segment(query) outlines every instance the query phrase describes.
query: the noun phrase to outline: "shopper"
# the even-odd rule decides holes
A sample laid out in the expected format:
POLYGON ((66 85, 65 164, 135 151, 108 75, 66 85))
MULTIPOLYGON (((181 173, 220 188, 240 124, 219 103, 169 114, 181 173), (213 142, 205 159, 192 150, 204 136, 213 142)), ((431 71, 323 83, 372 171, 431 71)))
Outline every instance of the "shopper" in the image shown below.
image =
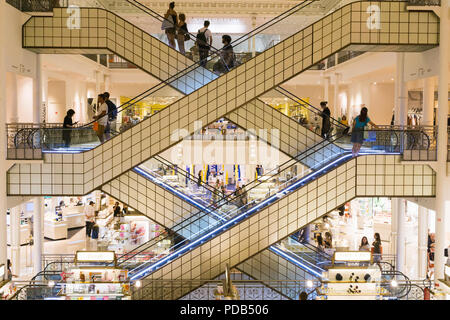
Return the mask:
POLYGON ((12 271, 12 264, 10 260, 11 259, 7 259, 7 264, 6 277, 8 281, 11 281, 13 277, 18 277, 18 276, 13 274, 12 271))
POLYGON ((373 261, 379 263, 380 260, 381 262, 382 247, 380 235, 379 233, 375 233, 374 236, 374 242, 372 243, 372 247, 373 261))
POLYGON ((180 13, 178 22, 177 27, 178 32, 177 33, 177 41, 179 50, 184 56, 185 54, 185 47, 184 43, 190 39, 189 35, 186 21, 186 17, 184 13, 180 13))
POLYGON ((124 217, 125 216, 128 214, 128 206, 125 204, 124 203, 122 211, 124 217))
POLYGON ((325 248, 329 249, 333 248, 332 243, 332 237, 331 233, 327 231, 326 233, 325 231, 325 238, 324 242, 325 248))
MULTIPOLYGON (((174 11, 175 3, 176 2, 170 2, 169 7, 169 8, 164 16, 164 18, 170 23, 167 23, 167 27, 165 28, 164 28, 168 39, 169 45, 171 48, 176 49, 175 40, 177 21, 177 14, 175 10, 174 11)), ((165 24, 163 22, 163 28, 165 24)))
POLYGON ((115 204, 113 208, 113 216, 116 218, 120 218, 122 214, 120 205, 119 206, 119 202, 115 202, 115 204))
POLYGON ((63 124, 63 135, 64 147, 67 148, 70 146, 71 140, 71 130, 78 122, 73 123, 73 119, 72 119, 75 112, 73 109, 69 109, 66 114, 63 124))
POLYGON ((90 200, 89 205, 85 206, 84 215, 85 213, 86 231, 86 235, 91 238, 91 234, 92 228, 95 222, 95 213, 94 204, 95 204, 92 200, 91 202, 90 200))
POLYGON ((321 234, 318 234, 316 237, 317 245, 317 249, 318 247, 319 251, 324 251, 324 245, 323 238, 321 234))
POLYGON ((240 201, 242 205, 241 210, 242 212, 246 210, 247 209, 247 205, 248 201, 246 187, 247 186, 243 185, 242 186, 240 189, 240 196, 241 200, 240 201))
POLYGON ((307 300, 308 296, 308 294, 304 291, 302 291, 299 296, 299 300, 302 301, 307 300))
POLYGON ((106 138, 109 139, 111 134, 115 134, 117 129, 116 128, 117 115, 118 113, 117 106, 109 99, 110 95, 109 92, 104 92, 105 100, 105 102, 107 105, 108 120, 107 127, 105 131, 106 134, 107 132, 106 138))
POLYGON ((232 45, 231 44, 231 37, 228 35, 223 35, 222 38, 223 47, 220 52, 219 59, 214 65, 213 67, 213 71, 219 74, 221 73, 225 73, 230 70, 235 66, 235 60, 236 60, 232 45))
POLYGON ((348 121, 346 116, 344 115, 343 114, 341 121, 339 122, 347 128, 344 128, 342 132, 343 135, 347 135, 349 131, 350 128, 349 127, 348 121))
POLYGON ((352 154, 353 157, 356 157, 358 154, 362 145, 364 137, 364 128, 369 124, 374 127, 377 127, 370 119, 368 116, 368 109, 365 107, 363 107, 360 112, 360 115, 355 118, 353 122, 353 126, 351 138, 351 142, 353 143, 352 154))
POLYGON ((327 106, 327 101, 323 101, 319 103, 323 111, 319 114, 322 118, 322 122, 321 135, 324 139, 329 139, 329 135, 331 127, 330 117, 331 115, 330 109, 327 106))
POLYGON ((196 43, 199 50, 200 66, 205 67, 207 62, 207 58, 209 54, 210 47, 212 46, 212 34, 210 30, 208 28, 210 24, 211 23, 207 20, 205 21, 204 22, 204 27, 198 30, 197 38, 196 43))
POLYGON ((359 251, 370 251, 370 246, 368 242, 368 240, 366 236, 363 236, 361 240, 361 243, 359 247, 359 251))
POLYGON ((107 125, 108 120, 107 111, 107 105, 105 102, 105 98, 104 94, 99 94, 98 97, 98 104, 97 115, 94 116, 94 119, 98 122, 97 135, 102 144, 105 140, 105 129, 107 125))
POLYGON ((435 246, 435 233, 429 233, 428 237, 427 254, 427 264, 428 268, 427 273, 427 277, 431 279, 434 273, 434 266, 435 246))
POLYGON ((197 184, 197 188, 201 188, 200 187, 202 184, 202 171, 201 169, 198 173, 197 184))

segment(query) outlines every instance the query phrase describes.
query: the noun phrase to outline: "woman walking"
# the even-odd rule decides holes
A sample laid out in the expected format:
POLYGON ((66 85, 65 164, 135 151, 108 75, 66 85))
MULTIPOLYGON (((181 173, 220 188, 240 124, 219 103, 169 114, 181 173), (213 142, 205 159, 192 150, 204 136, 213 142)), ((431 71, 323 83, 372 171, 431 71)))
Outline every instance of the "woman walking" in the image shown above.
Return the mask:
POLYGON ((189 40, 189 36, 186 22, 186 18, 185 14, 181 13, 179 16, 179 20, 177 26, 178 33, 177 34, 177 39, 179 51, 184 55, 185 55, 185 47, 184 45, 185 41, 189 40))
POLYGON ((364 138, 364 128, 369 124, 374 127, 376 128, 377 127, 370 119, 367 114, 368 114, 368 110, 365 106, 361 110, 360 115, 355 118, 353 122, 353 126, 351 138, 351 142, 353 143, 352 154, 353 157, 356 157, 358 154, 362 145, 364 138))
POLYGON ((173 48, 174 49, 176 49, 175 40, 177 21, 177 16, 178 16, 175 10, 174 11, 175 3, 176 2, 170 2, 169 7, 169 8, 164 16, 164 18, 170 22, 171 23, 171 27, 167 28, 165 28, 165 32, 167 36, 169 44, 169 46, 173 48))
POLYGON ((381 260, 382 248, 380 235, 379 233, 375 233, 374 236, 374 242, 372 243, 373 249, 372 247, 373 261, 378 264, 381 260))

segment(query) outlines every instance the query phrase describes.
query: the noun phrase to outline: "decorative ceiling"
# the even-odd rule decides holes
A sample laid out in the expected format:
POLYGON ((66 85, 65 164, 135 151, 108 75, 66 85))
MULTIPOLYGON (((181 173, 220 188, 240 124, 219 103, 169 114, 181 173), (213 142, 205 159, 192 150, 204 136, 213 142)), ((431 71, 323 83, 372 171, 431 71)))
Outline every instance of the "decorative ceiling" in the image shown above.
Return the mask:
MULTIPOLYGON (((216 14, 221 16, 228 15, 273 15, 277 15, 285 11, 302 2, 303 1, 285 0, 279 0, 275 1, 271 0, 229 0, 225 1, 221 0, 179 0, 175 2, 175 10, 187 14, 205 14, 212 15, 216 14)), ((314 0, 301 13, 306 15, 311 14, 316 15, 316 14, 328 12, 337 6, 341 2, 338 0, 314 0)), ((133 0, 129 1, 123 0, 96 0, 106 8, 112 11, 117 10, 123 13, 141 13, 139 9, 131 4, 133 0)), ((139 2, 149 8, 161 14, 165 12, 168 8, 169 0, 164 1, 144 0, 140 0, 139 2)))

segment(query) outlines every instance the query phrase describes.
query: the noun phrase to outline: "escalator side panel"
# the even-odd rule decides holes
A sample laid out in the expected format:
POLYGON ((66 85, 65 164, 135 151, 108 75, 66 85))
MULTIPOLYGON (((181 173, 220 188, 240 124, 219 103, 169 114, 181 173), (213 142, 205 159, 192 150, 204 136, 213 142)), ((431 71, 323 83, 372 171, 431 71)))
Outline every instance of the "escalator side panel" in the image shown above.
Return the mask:
POLYGON ((129 171, 118 178, 103 186, 101 190, 122 202, 134 208, 159 224, 169 228, 174 225, 176 221, 182 220, 187 218, 193 213, 199 210, 187 202, 182 200, 163 188, 132 171, 129 171))
POLYGON ((301 188, 218 235, 214 238, 196 247, 181 257, 177 258, 148 276, 147 279, 212 279, 223 272, 223 267, 227 262, 231 268, 236 266, 275 243, 346 202, 358 196, 372 197, 385 196, 401 197, 414 196, 434 197, 435 193, 433 185, 435 175, 428 165, 401 165, 401 157, 392 155, 366 156, 371 159, 363 160, 359 157, 351 160, 330 171, 319 178, 314 180, 301 188), (388 188, 392 178, 395 183, 395 190, 388 188), (406 170, 413 180, 404 179, 406 170), (375 182, 383 189, 376 188, 375 182), (377 166, 385 168, 377 171, 377 166), (180 261, 190 261, 189 265, 180 261), (407 187, 412 183, 412 188, 407 187))
MULTIPOLYGON (((332 54, 337 52, 351 44, 384 46, 391 51, 414 50, 421 51, 438 45, 438 32, 427 34, 426 40, 420 32, 439 23, 435 14, 431 12, 419 12, 425 18, 415 30, 411 22, 406 25, 408 30, 401 34, 397 28, 390 28, 390 24, 397 24, 400 15, 407 21, 413 21, 413 16, 418 12, 411 12, 406 9, 404 2, 356 2, 343 7, 271 48, 155 114, 134 127, 115 137, 93 150, 82 153, 81 167, 73 168, 72 174, 77 176, 77 181, 63 185, 61 181, 68 181, 65 172, 46 171, 41 168, 47 163, 36 165, 37 173, 32 176, 28 165, 16 164, 15 172, 8 172, 8 195, 67 195, 86 194, 179 142, 170 140, 173 130, 184 130, 191 135, 194 131, 194 122, 199 121, 205 126, 228 114, 302 72, 332 54), (365 22, 369 16, 367 9, 372 5, 380 5, 380 19, 387 22, 381 24, 380 29, 373 29, 365 22), (406 43, 400 35, 410 35, 406 43), (117 163, 113 170, 113 162, 117 163)), ((61 164, 65 167, 75 167, 71 154, 57 162, 49 162, 50 167, 53 163, 61 164)))

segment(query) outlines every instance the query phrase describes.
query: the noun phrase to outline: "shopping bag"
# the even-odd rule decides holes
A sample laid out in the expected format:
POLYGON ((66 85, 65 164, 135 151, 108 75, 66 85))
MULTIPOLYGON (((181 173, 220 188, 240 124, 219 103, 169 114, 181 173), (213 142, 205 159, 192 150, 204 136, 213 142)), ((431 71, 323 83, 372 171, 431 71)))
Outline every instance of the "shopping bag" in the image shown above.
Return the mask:
POLYGON ((97 121, 96 120, 93 124, 93 129, 94 131, 98 131, 98 125, 99 125, 97 121))
POLYGON ((174 28, 174 24, 173 19, 171 15, 168 16, 168 17, 164 19, 161 26, 161 30, 165 30, 167 29, 174 28))

